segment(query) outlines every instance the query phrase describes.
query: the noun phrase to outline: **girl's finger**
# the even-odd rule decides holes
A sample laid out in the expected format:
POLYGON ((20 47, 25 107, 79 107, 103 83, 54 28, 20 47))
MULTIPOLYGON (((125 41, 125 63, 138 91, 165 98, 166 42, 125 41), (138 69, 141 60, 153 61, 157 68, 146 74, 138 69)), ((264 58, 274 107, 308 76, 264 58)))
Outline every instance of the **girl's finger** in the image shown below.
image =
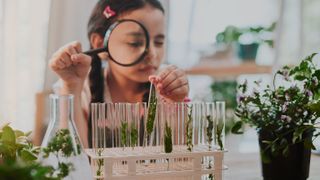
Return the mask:
POLYGON ((151 75, 150 77, 149 75, 149 80, 152 84, 156 84, 157 82, 157 77, 155 75, 151 75))
POLYGON ((68 66, 72 65, 72 63, 70 55, 67 54, 69 53, 63 52, 60 56, 61 61, 65 64, 66 67, 70 67, 68 66))
POLYGON ((73 63, 74 64, 81 64, 86 66, 90 66, 91 64, 92 59, 91 58, 90 56, 83 54, 79 53, 81 54, 74 54, 71 56, 71 60, 73 63))
POLYGON ((188 80, 185 76, 181 76, 181 77, 175 80, 166 87, 161 90, 165 93, 168 92, 169 92, 179 87, 181 87, 185 85, 188 85, 188 80))
POLYGON ((164 89, 176 80, 181 77, 184 76, 184 72, 182 70, 178 69, 175 70, 170 73, 170 74, 165 77, 165 79, 162 79, 161 84, 162 84, 162 88, 164 89))
POLYGON ((188 84, 186 84, 182 86, 172 90, 173 91, 168 92, 167 95, 169 97, 181 97, 182 99, 182 100, 186 97, 187 97, 189 89, 189 88, 188 84))
POLYGON ((64 50, 67 52, 69 56, 72 56, 74 54, 78 54, 78 53, 75 47, 73 46, 69 46, 64 50))
POLYGON ((82 47, 80 42, 76 41, 75 41, 71 43, 71 46, 78 52, 76 53, 81 53, 82 51, 82 47))
POLYGON ((171 72, 177 69, 177 67, 173 65, 170 65, 166 67, 163 71, 158 74, 159 80, 161 81, 165 79, 171 72))
POLYGON ((66 66, 65 65, 60 58, 55 61, 53 67, 52 65, 53 69, 62 69, 66 66))

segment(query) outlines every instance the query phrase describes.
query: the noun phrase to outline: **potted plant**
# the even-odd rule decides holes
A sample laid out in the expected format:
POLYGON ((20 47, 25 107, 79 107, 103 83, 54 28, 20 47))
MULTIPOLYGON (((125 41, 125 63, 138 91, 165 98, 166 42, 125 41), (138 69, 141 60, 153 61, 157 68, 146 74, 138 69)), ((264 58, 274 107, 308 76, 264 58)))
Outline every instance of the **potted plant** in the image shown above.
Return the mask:
POLYGON ((260 26, 241 28, 233 26, 227 26, 224 31, 217 34, 216 39, 216 43, 219 44, 223 44, 229 47, 235 46, 236 51, 239 58, 243 60, 255 60, 257 52, 259 45, 266 43, 267 44, 271 47, 273 47, 273 40, 272 33, 275 29, 276 23, 272 23, 269 27, 260 26))
MULTIPOLYGON (((256 128, 259 138, 260 152, 262 163, 262 172, 264 179, 293 179, 298 180, 303 179, 307 179, 309 174, 310 154, 311 149, 315 149, 313 141, 320 133, 314 133, 319 126, 317 120, 320 116, 320 69, 316 67, 313 59, 316 54, 312 54, 304 59, 299 65, 291 68, 287 66, 276 72, 273 82, 273 89, 269 85, 260 94, 258 91, 248 94, 246 82, 238 86, 241 94, 238 99, 238 104, 235 114, 239 119, 232 128, 232 133, 242 133, 241 129, 244 123, 256 128), (276 87, 276 81, 278 76, 282 77, 285 82, 281 85, 276 87), (289 84, 288 87, 283 84, 289 84)), ((255 82, 258 87, 260 82, 255 82)))
POLYGON ((69 157, 71 152, 70 153, 69 144, 63 141, 57 141, 53 142, 54 144, 53 148, 48 148, 42 149, 39 147, 34 146, 28 138, 31 132, 27 133, 17 130, 12 129, 8 124, 4 124, 0 129, 0 179, 6 180, 13 179, 36 180, 59 180, 64 178, 68 176, 73 170, 73 164, 70 163, 60 162, 58 167, 41 164, 43 163, 39 160, 40 154, 44 154, 46 156, 47 153, 54 153, 58 147, 66 147, 63 149, 61 149, 61 153, 67 157, 69 157))

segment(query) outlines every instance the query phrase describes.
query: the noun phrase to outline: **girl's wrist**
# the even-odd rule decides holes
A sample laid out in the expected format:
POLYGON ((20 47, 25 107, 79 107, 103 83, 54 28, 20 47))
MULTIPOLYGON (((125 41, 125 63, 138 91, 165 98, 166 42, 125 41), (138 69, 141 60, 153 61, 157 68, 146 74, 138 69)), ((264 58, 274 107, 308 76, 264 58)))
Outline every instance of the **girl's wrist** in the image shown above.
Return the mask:
POLYGON ((80 96, 82 91, 83 86, 79 84, 73 84, 63 83, 63 85, 60 92, 62 95, 71 94, 73 94, 75 96, 80 96))

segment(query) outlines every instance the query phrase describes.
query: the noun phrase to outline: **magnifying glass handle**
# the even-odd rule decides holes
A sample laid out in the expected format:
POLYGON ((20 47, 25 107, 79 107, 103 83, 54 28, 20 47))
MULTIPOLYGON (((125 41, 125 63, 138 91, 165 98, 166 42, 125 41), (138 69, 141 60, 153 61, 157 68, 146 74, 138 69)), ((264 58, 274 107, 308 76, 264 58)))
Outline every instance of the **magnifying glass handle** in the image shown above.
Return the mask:
POLYGON ((103 48, 94 49, 83 52, 85 54, 91 56, 102 52, 106 52, 107 48, 103 47, 103 48))

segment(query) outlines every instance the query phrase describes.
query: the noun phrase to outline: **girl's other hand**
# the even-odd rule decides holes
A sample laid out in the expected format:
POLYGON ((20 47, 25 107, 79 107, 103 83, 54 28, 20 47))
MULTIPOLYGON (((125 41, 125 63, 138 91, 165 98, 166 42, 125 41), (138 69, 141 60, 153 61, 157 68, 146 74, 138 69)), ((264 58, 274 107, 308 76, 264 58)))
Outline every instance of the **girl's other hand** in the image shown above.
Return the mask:
POLYGON ((49 63, 50 68, 63 80, 64 85, 66 85, 69 87, 78 88, 82 88, 83 83, 87 76, 90 68, 91 66, 91 57, 87 55, 80 53, 82 52, 81 45, 79 42, 73 42, 68 44, 61 48, 56 52, 54 54, 50 60, 49 63))
POLYGON ((155 85, 155 86, 157 90, 163 98, 168 101, 181 102, 188 96, 189 90, 189 85, 187 77, 184 71, 180 69, 173 65, 170 65, 165 68, 157 75, 153 75, 149 77, 150 82, 155 85))

